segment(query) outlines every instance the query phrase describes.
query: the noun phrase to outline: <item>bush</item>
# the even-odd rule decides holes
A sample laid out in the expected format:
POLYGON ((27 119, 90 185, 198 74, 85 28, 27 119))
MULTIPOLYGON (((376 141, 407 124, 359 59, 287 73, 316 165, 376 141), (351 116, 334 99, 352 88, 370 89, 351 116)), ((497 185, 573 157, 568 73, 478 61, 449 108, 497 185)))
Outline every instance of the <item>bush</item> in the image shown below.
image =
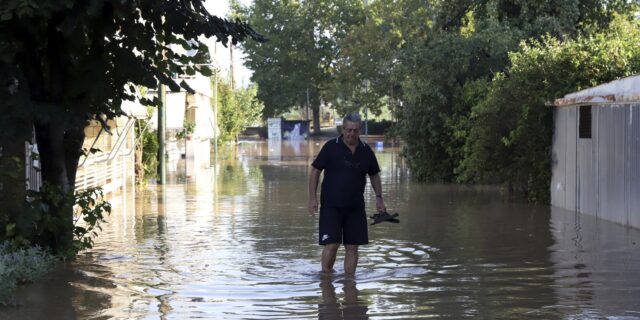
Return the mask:
POLYGON ((54 254, 63 259, 73 260, 79 251, 92 248, 93 238, 97 236, 97 231, 101 230, 101 224, 106 222, 105 218, 111 211, 111 204, 104 200, 102 188, 90 188, 86 190, 63 193, 59 187, 44 183, 40 191, 29 191, 30 202, 24 201, 24 211, 9 216, 4 227, 0 229, 0 241, 7 240, 22 247, 38 245, 52 249, 54 254), (59 214, 50 208, 77 208, 77 214, 59 214))
POLYGON ((157 131, 152 131, 148 129, 148 120, 138 120, 136 127, 136 135, 139 139, 136 145, 136 173, 137 183, 144 184, 149 179, 157 178, 158 158, 157 156, 159 148, 158 136, 157 131))
POLYGON ((553 109, 545 106, 545 102, 551 101, 566 94, 640 72, 640 49, 637 45, 640 40, 640 22, 630 17, 616 15, 607 30, 565 41, 548 36, 536 41, 523 42, 519 50, 509 54, 511 65, 507 72, 496 74, 483 100, 473 106, 470 118, 472 124, 463 149, 464 159, 456 169, 458 181, 477 183, 502 183, 514 190, 523 191, 532 202, 548 203, 550 194, 551 165, 550 159, 553 129, 553 109))
POLYGON ((0 305, 6 305, 12 303, 11 299, 16 288, 20 284, 33 282, 52 270, 58 260, 46 250, 40 247, 20 248, 15 248, 8 242, 4 242, 0 244, 0 305))

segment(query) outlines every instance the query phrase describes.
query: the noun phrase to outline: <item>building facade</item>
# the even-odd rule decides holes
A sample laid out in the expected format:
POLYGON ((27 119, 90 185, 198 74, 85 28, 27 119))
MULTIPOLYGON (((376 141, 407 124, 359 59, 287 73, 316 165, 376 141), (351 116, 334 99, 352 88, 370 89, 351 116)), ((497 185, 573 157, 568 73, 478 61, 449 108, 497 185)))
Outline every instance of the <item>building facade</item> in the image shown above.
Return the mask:
MULTIPOLYGON (((194 178, 199 170, 211 166, 212 143, 219 136, 215 88, 210 78, 198 74, 193 76, 177 76, 178 82, 185 81, 195 92, 190 93, 183 89, 176 92, 168 90, 165 95, 166 129, 166 135, 165 142, 167 165, 166 169, 170 180, 180 177, 189 178, 194 178), (187 125, 192 129, 185 137, 184 131, 187 125)), ((150 130, 157 130, 157 109, 151 117, 150 130)), ((156 95, 157 91, 150 91, 150 95, 156 95)))

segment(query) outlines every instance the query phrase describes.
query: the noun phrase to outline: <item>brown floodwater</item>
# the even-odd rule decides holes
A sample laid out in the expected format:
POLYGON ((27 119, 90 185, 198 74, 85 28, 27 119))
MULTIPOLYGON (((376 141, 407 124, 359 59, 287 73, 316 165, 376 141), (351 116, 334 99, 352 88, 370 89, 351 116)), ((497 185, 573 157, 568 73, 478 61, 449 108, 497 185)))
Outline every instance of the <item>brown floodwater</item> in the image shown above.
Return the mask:
MULTIPOLYGON (((16 296, 19 306, 0 309, 0 319, 409 319, 422 318, 449 319, 640 319, 640 231, 559 209, 533 205, 501 192, 499 188, 415 183, 397 149, 383 144, 378 153, 387 208, 400 214, 401 223, 370 226, 370 245, 361 247, 360 264, 354 279, 343 276, 342 249, 339 253, 335 275, 321 276, 318 258, 321 250, 317 243, 317 219, 307 214, 307 177, 313 156, 320 148, 319 141, 271 142, 243 142, 229 152, 217 156, 214 166, 189 177, 178 173, 166 184, 113 197, 114 210, 92 250, 82 253, 73 265, 62 267, 37 283, 20 288, 16 296)), ((372 214, 375 200, 371 188, 367 187, 368 208, 372 214)))

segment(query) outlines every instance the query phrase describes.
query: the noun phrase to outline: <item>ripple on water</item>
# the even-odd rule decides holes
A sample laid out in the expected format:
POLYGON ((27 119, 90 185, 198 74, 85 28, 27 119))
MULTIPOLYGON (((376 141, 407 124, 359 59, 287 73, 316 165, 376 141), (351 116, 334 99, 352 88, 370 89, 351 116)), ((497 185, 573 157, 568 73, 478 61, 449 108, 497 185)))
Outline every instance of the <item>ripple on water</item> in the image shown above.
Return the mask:
MULTIPOLYGON (((638 232, 600 223, 590 239, 588 219, 581 219, 579 231, 565 218, 555 219, 525 206, 514 206, 486 189, 478 193, 468 188, 411 184, 396 176, 407 172, 406 167, 392 169, 400 158, 379 152, 384 187, 392 196, 389 203, 403 212, 401 224, 370 228, 371 245, 361 247, 360 262, 355 278, 345 276, 342 263, 345 250, 340 250, 335 274, 326 275, 318 273, 320 250, 317 244, 317 219, 306 215, 306 182, 311 157, 292 161, 282 156, 273 164, 266 150, 253 150, 259 159, 248 157, 239 162, 232 159, 212 169, 211 177, 195 177, 196 183, 185 185, 167 185, 141 193, 132 211, 115 210, 89 255, 82 255, 69 271, 69 279, 62 277, 47 297, 51 307, 67 306, 77 318, 151 319, 172 318, 239 319, 252 318, 311 319, 348 317, 359 318, 518 319, 639 319, 637 253, 638 232)), ((15 316, 8 319, 30 318, 15 316)))

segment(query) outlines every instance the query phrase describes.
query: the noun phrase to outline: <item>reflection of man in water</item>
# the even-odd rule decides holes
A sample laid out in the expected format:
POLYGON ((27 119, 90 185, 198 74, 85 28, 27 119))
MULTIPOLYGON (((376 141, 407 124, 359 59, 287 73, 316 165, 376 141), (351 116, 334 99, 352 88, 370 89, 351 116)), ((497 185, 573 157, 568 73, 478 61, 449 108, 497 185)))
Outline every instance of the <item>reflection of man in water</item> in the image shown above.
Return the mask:
POLYGON ((346 250, 344 265, 345 273, 354 274, 357 266, 358 256, 358 246, 368 243, 367 219, 365 210, 364 191, 368 174, 376 196, 376 209, 381 212, 386 210, 382 195, 381 181, 379 175, 380 169, 376 158, 370 146, 360 141, 359 137, 361 125, 361 117, 356 113, 345 116, 343 120, 342 135, 325 143, 312 165, 309 181, 309 202, 308 207, 309 213, 313 215, 319 209, 316 194, 320 174, 324 169, 324 176, 321 193, 319 231, 319 243, 324 246, 322 254, 322 272, 332 272, 339 246, 343 242, 346 250))
POLYGON ((358 300, 358 290, 355 281, 351 280, 345 280, 343 284, 344 302, 339 305, 334 287, 331 277, 323 277, 320 284, 322 295, 322 302, 319 307, 318 319, 368 319, 367 313, 368 309, 367 305, 361 301, 358 300))

